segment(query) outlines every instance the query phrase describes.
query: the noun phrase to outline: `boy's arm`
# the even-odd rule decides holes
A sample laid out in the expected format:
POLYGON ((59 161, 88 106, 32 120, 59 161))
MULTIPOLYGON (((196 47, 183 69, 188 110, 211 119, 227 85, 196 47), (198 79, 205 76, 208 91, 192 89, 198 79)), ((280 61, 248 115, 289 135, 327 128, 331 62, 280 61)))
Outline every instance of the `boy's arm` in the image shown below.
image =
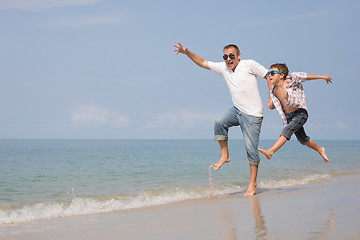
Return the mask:
POLYGON ((269 77, 268 78, 267 73, 264 77, 264 79, 268 80, 267 81, 268 88, 269 92, 268 90, 269 95, 268 97, 269 99, 267 105, 268 108, 272 110, 275 109, 275 106, 272 100, 270 93, 271 87, 272 89, 273 84, 271 84, 269 77))
POLYGON ((208 61, 199 56, 192 52, 188 50, 188 47, 186 47, 184 48, 179 41, 178 45, 174 45, 176 44, 172 45, 178 49, 173 50, 176 52, 176 56, 179 52, 180 53, 187 55, 194 63, 203 68, 211 70, 210 69, 208 63, 208 61))
POLYGON ((308 75, 306 79, 307 81, 310 80, 324 79, 327 83, 328 84, 333 82, 331 80, 333 79, 329 76, 325 75, 308 75))

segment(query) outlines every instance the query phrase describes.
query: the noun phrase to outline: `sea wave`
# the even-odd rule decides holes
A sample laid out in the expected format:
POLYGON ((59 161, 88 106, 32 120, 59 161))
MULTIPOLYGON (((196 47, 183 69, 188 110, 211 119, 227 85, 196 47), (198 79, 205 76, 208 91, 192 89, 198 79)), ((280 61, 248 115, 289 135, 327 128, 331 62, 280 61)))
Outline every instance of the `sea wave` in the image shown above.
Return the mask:
MULTIPOLYGON (((28 222, 37 220, 52 219, 65 217, 86 215, 141 208, 160 205, 187 200, 206 198, 209 197, 209 187, 202 186, 185 189, 180 188, 167 190, 150 190, 134 195, 124 195, 85 197, 74 196, 70 202, 41 202, 31 205, 24 206, 19 208, 13 208, 10 206, 0 206, 0 224, 11 224, 28 222)), ((258 182, 259 188, 279 188, 297 186, 325 180, 331 177, 329 174, 315 174, 283 180, 263 180, 258 182)), ((246 189, 236 184, 216 184, 211 187, 211 196, 215 198, 221 196, 243 192, 246 189)))
MULTIPOLYGON (((11 224, 28 222, 36 220, 52 219, 65 217, 105 213, 115 211, 133 209, 154 206, 187 200, 204 198, 208 197, 209 189, 206 187, 195 187, 197 188, 185 189, 159 190, 152 190, 146 191, 135 196, 123 195, 92 197, 74 197, 70 203, 60 202, 42 202, 27 206, 15 209, 13 209, 9 206, 0 208, 0 224, 11 224)), ((213 189, 213 197, 229 194, 244 190, 239 186, 227 184, 226 185, 216 186, 213 189)))
POLYGON ((314 174, 302 176, 299 176, 294 178, 278 180, 263 180, 258 183, 259 188, 281 188, 297 186, 304 185, 312 183, 319 182, 329 179, 332 175, 325 173, 327 174, 314 174))

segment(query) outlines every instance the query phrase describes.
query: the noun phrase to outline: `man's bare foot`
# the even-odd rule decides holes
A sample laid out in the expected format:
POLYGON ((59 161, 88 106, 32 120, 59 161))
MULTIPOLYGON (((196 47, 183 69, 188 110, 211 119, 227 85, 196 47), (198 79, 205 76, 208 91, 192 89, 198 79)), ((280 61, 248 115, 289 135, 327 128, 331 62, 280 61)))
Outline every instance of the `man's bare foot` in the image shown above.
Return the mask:
POLYGON ((325 149, 326 148, 322 147, 321 148, 320 152, 319 152, 322 157, 323 157, 324 161, 325 162, 329 162, 330 160, 325 153, 325 149))
POLYGON ((265 155, 267 159, 269 159, 270 160, 272 156, 272 153, 268 150, 266 150, 258 148, 258 152, 259 151, 265 155))
POLYGON ((225 163, 229 163, 231 161, 230 157, 221 157, 219 161, 215 164, 213 165, 215 170, 221 169, 219 168, 225 163))
POLYGON ((251 196, 255 195, 255 193, 258 187, 256 186, 258 185, 252 186, 249 185, 249 186, 246 193, 245 192, 244 196, 251 196))

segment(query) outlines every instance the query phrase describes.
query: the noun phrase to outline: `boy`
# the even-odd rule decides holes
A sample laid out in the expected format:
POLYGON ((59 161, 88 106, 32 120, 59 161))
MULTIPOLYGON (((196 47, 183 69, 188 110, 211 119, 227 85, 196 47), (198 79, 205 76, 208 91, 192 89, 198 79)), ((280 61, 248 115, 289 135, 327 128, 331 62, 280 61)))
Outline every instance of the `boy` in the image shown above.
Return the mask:
POLYGON ((332 83, 331 77, 323 75, 308 75, 305 73, 291 73, 289 77, 287 77, 288 71, 286 64, 275 63, 271 66, 268 75, 273 86, 270 91, 270 95, 276 108, 283 120, 284 126, 280 137, 274 145, 269 150, 259 149, 258 150, 265 155, 267 159, 271 159, 273 154, 284 145, 287 140, 290 140, 292 134, 295 134, 299 142, 317 151, 323 158, 326 163, 330 161, 326 155, 324 147, 320 147, 306 135, 303 126, 306 122, 308 117, 307 109, 304 91, 301 83, 308 80, 323 79, 328 83, 332 83))

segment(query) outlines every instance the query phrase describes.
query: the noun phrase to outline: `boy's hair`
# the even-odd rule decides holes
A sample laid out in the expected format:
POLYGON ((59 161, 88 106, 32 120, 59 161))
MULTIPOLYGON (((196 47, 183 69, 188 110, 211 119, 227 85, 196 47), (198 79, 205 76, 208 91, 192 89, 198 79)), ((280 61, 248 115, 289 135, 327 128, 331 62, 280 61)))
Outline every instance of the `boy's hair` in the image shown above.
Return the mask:
POLYGON ((232 47, 235 48, 237 53, 240 54, 240 51, 238 47, 234 44, 230 44, 226 46, 222 49, 224 50, 232 47))
POLYGON ((287 65, 284 63, 276 63, 272 65, 271 65, 269 69, 273 68, 277 68, 278 70, 284 74, 284 79, 286 79, 288 75, 289 71, 287 65))

